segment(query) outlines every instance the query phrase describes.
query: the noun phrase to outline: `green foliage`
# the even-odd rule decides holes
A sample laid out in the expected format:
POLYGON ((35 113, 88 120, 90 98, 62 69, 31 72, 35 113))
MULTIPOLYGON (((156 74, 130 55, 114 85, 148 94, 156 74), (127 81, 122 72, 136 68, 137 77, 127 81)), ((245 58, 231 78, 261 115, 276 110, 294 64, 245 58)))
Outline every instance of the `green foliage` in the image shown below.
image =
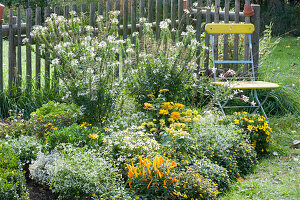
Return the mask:
POLYGON ((141 26, 143 26, 143 31, 141 39, 136 36, 135 51, 132 50, 131 60, 133 58, 133 69, 127 81, 130 94, 133 95, 140 105, 146 102, 148 93, 158 97, 161 88, 168 89, 170 92, 166 96, 166 101, 177 101, 183 98, 182 93, 187 85, 189 85, 193 79, 193 72, 196 68, 196 59, 197 61, 196 51, 199 44, 195 38, 195 31, 192 26, 187 26, 187 32, 184 32, 182 41, 173 42, 172 37, 175 33, 168 29, 169 24, 168 20, 161 22, 160 26, 161 30, 159 39, 155 39, 155 35, 149 24, 141 20, 141 26))
MULTIPOLYGON (((43 57, 48 50, 54 67, 55 67, 55 73, 62 83, 60 86, 66 93, 65 99, 82 107, 86 121, 103 123, 108 117, 113 110, 118 93, 118 85, 123 82, 118 78, 119 73, 120 63, 118 58, 118 54, 125 54, 123 44, 125 41, 118 39, 117 18, 119 12, 110 12, 110 21, 106 21, 102 16, 98 16, 96 22, 96 28, 87 25, 86 16, 82 13, 78 15, 73 11, 68 21, 64 17, 53 14, 47 19, 44 27, 40 26, 36 26, 32 33, 41 45, 41 53, 43 57)), ((126 73, 129 64, 122 65, 122 72, 126 73)))
POLYGON ((29 164, 34 160, 35 160, 37 155, 40 150, 40 142, 36 137, 28 136, 23 136, 23 135, 17 138, 7 138, 4 140, 2 141, 4 142, 12 148, 16 154, 17 155, 18 155, 21 162, 21 165, 29 164))
POLYGON ((93 150, 86 148, 76 148, 70 145, 65 145, 57 147, 59 148, 48 155, 40 154, 37 160, 30 168, 33 177, 39 180, 42 178, 50 185, 52 191, 60 194, 59 198, 63 199, 67 198, 72 199, 80 198, 111 199, 113 198, 118 199, 131 199, 122 186, 121 182, 121 178, 113 164, 113 162, 105 160, 100 154, 93 150), (43 178, 44 174, 48 174, 49 176, 43 178), (51 162, 54 158, 56 162, 51 162), (58 149, 60 153, 57 152, 58 149))
POLYGON ((214 183, 209 179, 204 178, 203 176, 196 172, 195 172, 189 168, 185 171, 180 172, 178 176, 179 182, 178 192, 172 193, 176 196, 180 198, 186 198, 191 199, 189 198, 204 199, 216 199, 217 195, 219 192, 217 189, 217 185, 214 183))
POLYGON ((262 155, 267 153, 268 151, 269 153, 270 134, 272 133, 272 129, 269 126, 264 116, 260 116, 262 115, 256 113, 254 114, 250 114, 246 112, 235 112, 234 114, 227 117, 224 122, 227 123, 233 123, 237 125, 239 127, 243 129, 244 133, 248 135, 250 139, 250 141, 252 145, 255 149, 258 155, 262 155))
POLYGON ((28 195, 26 190, 25 181, 24 175, 20 168, 20 164, 21 164, 20 160, 13 149, 6 145, 0 143, 0 195, 0 199, 11 200, 29 200, 28 195))
POLYGON ((42 136, 51 132, 57 129, 59 129, 63 127, 68 126, 76 122, 80 122, 82 118, 82 115, 79 107, 74 104, 59 103, 53 102, 55 101, 51 101, 46 104, 45 104, 40 108, 35 111, 36 112, 31 113, 31 117, 30 122, 35 125, 34 126, 34 130, 37 135, 42 136))
POLYGON ((34 127, 34 125, 29 121, 24 120, 24 116, 22 112, 15 115, 11 114, 11 116, 5 119, 3 119, 1 124, 0 125, 0 138, 3 138, 9 136, 14 137, 18 137, 22 135, 31 135, 34 127))
POLYGON ((229 177, 225 168, 213 163, 211 160, 207 159, 203 159, 199 160, 195 160, 195 161, 191 167, 193 170, 193 171, 198 173, 207 179, 211 179, 215 184, 216 182, 219 191, 222 192, 226 189, 230 188, 229 187, 230 181, 229 177))
POLYGON ((102 141, 102 137, 103 137, 98 128, 99 127, 92 127, 90 126, 92 125, 85 122, 84 123, 80 125, 76 124, 72 124, 72 125, 61 129, 57 129, 53 131, 53 132, 46 135, 45 141, 44 150, 49 151, 51 152, 55 147, 62 143, 69 143, 77 147, 83 147, 87 145, 88 146, 94 148, 99 148, 100 145, 101 147, 102 141))

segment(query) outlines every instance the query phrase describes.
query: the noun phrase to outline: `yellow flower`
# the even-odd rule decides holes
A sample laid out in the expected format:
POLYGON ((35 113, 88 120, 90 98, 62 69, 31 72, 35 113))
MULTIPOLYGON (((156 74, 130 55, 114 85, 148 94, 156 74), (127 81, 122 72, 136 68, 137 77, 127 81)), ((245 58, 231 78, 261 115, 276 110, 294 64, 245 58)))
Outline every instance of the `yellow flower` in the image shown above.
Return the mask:
POLYGON ((152 128, 151 127, 150 132, 155 132, 156 130, 156 128, 152 128))
POLYGON ((147 126, 150 127, 154 127, 154 123, 152 122, 148 122, 147 126))
POLYGON ((172 112, 170 117, 175 120, 178 120, 180 117, 180 113, 178 112, 172 112))
POLYGON ((179 109, 184 109, 184 105, 179 103, 175 103, 175 105, 173 105, 179 109))
POLYGON ((249 120, 249 123, 254 123, 254 121, 253 120, 249 120))
POLYGON ((200 119, 203 117, 201 115, 197 115, 197 118, 200 119))
POLYGON ((194 115, 197 115, 198 113, 197 109, 196 111, 195 109, 193 112, 194 115))
POLYGON ((94 134, 89 134, 88 136, 93 140, 97 139, 99 136, 100 135, 94 134))
POLYGON ((234 122, 235 124, 239 124, 239 120, 235 119, 234 122))
POLYGON ((168 92, 170 90, 168 89, 161 89, 160 92, 168 92))
POLYGON ((161 106, 162 107, 165 109, 170 110, 174 107, 171 105, 171 102, 163 102, 161 106))
POLYGON ((224 120, 222 119, 218 119, 218 121, 222 122, 224 120))
POLYGON ((160 123, 162 126, 165 125, 165 120, 163 119, 158 120, 160 121, 160 123))
POLYGON ((196 118, 193 118, 194 123, 195 122, 198 122, 199 120, 199 119, 195 117, 196 118))
POLYGON ((169 111, 164 109, 161 109, 159 112, 159 114, 164 115, 168 115, 169 113, 169 111))
POLYGON ((152 94, 151 94, 146 95, 150 98, 154 98, 156 97, 152 94))
POLYGON ((152 109, 153 108, 152 104, 148 103, 144 103, 144 109, 152 109))
POLYGON ((174 122, 174 119, 173 118, 169 118, 168 121, 172 123, 174 122))
POLYGON ((248 125, 247 128, 247 130, 251 131, 253 127, 252 125, 248 125))

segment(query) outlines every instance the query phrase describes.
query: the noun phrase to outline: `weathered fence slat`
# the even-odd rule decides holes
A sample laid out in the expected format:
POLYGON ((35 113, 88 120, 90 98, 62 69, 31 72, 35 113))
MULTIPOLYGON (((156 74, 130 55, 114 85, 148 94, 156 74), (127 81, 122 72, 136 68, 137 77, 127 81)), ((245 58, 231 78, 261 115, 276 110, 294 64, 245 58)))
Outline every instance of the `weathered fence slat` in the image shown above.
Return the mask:
MULTIPOLYGON (((238 59, 239 49, 239 36, 240 35, 236 34, 234 36, 234 51, 233 58, 234 60, 238 60, 239 58, 238 59)), ((239 23, 239 19, 240 5, 240 0, 235 0, 235 23, 239 23)), ((234 64, 234 70, 237 71, 238 69, 238 64, 234 64)))
POLYGON ((9 42, 9 58, 8 56, 9 64, 9 73, 8 71, 9 79, 9 90, 10 92, 13 86, 15 71, 15 53, 14 42, 13 25, 14 24, 13 9, 11 9, 13 8, 9 9, 9 38, 8 36, 9 42))
MULTIPOLYGON (((27 89, 29 90, 31 89, 32 73, 31 56, 31 50, 29 46, 26 46, 26 79, 27 89)), ((31 13, 32 15, 32 9, 30 8, 29 7, 26 11, 26 36, 28 39, 28 43, 30 44, 32 43, 32 39, 30 33, 31 31, 31 27, 32 23, 31 22, 32 18, 31 13)))
MULTIPOLYGON (((249 39, 248 35, 245 35, 244 46, 244 60, 249 60, 249 39)), ((244 66, 244 71, 243 69, 244 73, 245 73, 249 72, 249 68, 248 66, 250 65, 246 64, 244 66)), ((245 17, 245 23, 250 23, 250 17, 245 17)), ((245 5, 250 5, 250 0, 245 0, 245 5)))
MULTIPOLYGON (((45 53, 46 57, 45 62, 45 67, 44 71, 45 69, 44 76, 45 84, 45 88, 48 92, 50 89, 50 61, 49 59, 50 55, 48 51, 46 49, 45 53)), ((45 19, 50 16, 50 12, 51 12, 49 7, 46 7, 45 9, 45 13, 44 15, 45 19)), ((64 16, 68 18, 69 16, 69 8, 70 7, 66 6, 64 8, 64 16)))
POLYGON ((183 0, 178 0, 178 32, 177 30, 178 34, 179 39, 180 37, 184 23, 183 14, 183 0))
MULTIPOLYGON (((197 0, 197 11, 196 20, 197 18, 196 25, 196 38, 200 45, 201 39, 201 34, 202 32, 201 27, 202 19, 201 10, 202 4, 202 0, 197 0)), ((200 60, 201 62, 200 58, 201 48, 199 44, 199 47, 197 51, 197 66, 198 66, 196 70, 196 72, 198 75, 199 77, 200 73, 199 75, 200 69, 200 60)))
MULTIPOLYGON (((54 12, 56 15, 60 15, 60 6, 55 6, 54 11, 54 12)), ((76 9, 77 11, 77 6, 76 9)))
POLYGON ((155 28, 156 32, 156 38, 159 39, 160 33, 160 27, 159 25, 161 21, 161 9, 160 11, 161 5, 161 0, 156 0, 156 30, 155 28))
POLYGON ((86 13, 87 9, 87 8, 86 4, 82 4, 81 7, 81 11, 82 13, 86 13))
POLYGON ((186 25, 191 25, 192 22, 191 17, 191 13, 190 12, 192 8, 192 0, 186 0, 186 9, 185 13, 186 17, 186 25))
MULTIPOLYGON (((65 6, 64 7, 64 14, 63 14, 66 19, 70 18, 69 17, 69 6, 67 5, 65 6)), ((45 15, 46 15, 46 14, 45 13, 45 15)))
MULTIPOLYGON (((228 60, 228 34, 225 34, 224 37, 224 41, 223 56, 223 60, 228 60)), ((229 0, 225 0, 225 12, 224 23, 229 23, 229 5, 230 1, 229 0)), ((227 68, 227 64, 223 64, 223 68, 225 69, 227 68)))
POLYGON ((253 34, 252 35, 252 44, 253 60, 256 77, 255 75, 256 78, 257 76, 259 61, 259 42, 260 24, 260 6, 256 4, 254 5, 252 5, 252 6, 254 10, 254 16, 251 17, 251 21, 254 25, 255 26, 255 30, 253 34))
POLYGON ((95 23, 96 19, 95 18, 96 7, 95 3, 91 3, 90 6, 90 26, 95 27, 95 23))
MULTIPOLYGON (((41 81, 40 80, 41 76, 40 75, 41 69, 41 65, 40 50, 40 46, 38 42, 36 44, 36 70, 35 74, 36 72, 35 78, 36 76, 36 89, 40 89, 41 85, 41 81)), ((36 9, 35 21, 35 25, 41 25, 41 9, 42 8, 38 7, 36 9)))
MULTIPOLYGON (((220 4, 220 0, 215 0, 215 8, 214 19, 214 23, 219 23, 219 16, 220 4)), ((214 55, 215 59, 218 59, 218 52, 219 38, 217 34, 214 38, 214 55)))
MULTIPOLYGON (((204 63, 204 67, 206 71, 206 75, 209 75, 209 68, 208 70, 209 62, 209 37, 207 33, 205 31, 205 48, 206 46, 204 54, 205 58, 204 63)), ((211 12, 210 14, 211 10, 211 0, 207 0, 207 4, 206 17, 206 23, 210 23, 211 21, 211 12)))
POLYGON ((103 4, 103 0, 100 0, 98 3, 98 14, 103 16, 104 5, 103 4))
POLYGON ((147 9, 148 13, 148 22, 151 23, 153 22, 153 0, 148 0, 148 11, 147 9))
MULTIPOLYGON (((121 9, 120 0, 116 0, 115 3, 115 9, 116 11, 120 11, 120 13, 118 17, 118 22, 119 20, 118 26, 118 28, 121 22, 120 19, 121 21, 121 9)), ((136 9, 135 10, 136 12, 136 9)))
POLYGON ((106 3, 106 13, 105 11, 106 15, 106 17, 105 15, 107 22, 109 19, 109 12, 112 11, 112 4, 111 0, 107 0, 106 3))
POLYGON ((21 47, 22 43, 21 30, 21 11, 20 7, 18 7, 17 12, 17 44, 18 48, 17 51, 17 83, 18 91, 19 93, 22 86, 22 62, 21 47))
POLYGON ((176 29, 176 13, 177 15, 176 10, 176 0, 171 0, 171 28, 172 34, 172 38, 175 42, 176 33, 175 31, 176 29))
MULTIPOLYGON (((145 0, 140 0, 140 7, 139 8, 141 9, 139 10, 140 12, 139 14, 140 16, 139 20, 140 19, 145 17, 145 11, 144 13, 145 5, 145 0)), ((141 38, 142 34, 141 35, 143 28, 141 25, 139 28, 140 35, 139 35, 141 38)))
POLYGON ((2 31, 3 33, 2 28, 3 30, 2 25, 2 23, 0 23, 0 53, 1 51, 0 56, 0 91, 3 91, 3 84, 4 86, 3 81, 3 36, 2 31))
MULTIPOLYGON (((131 34, 133 35, 134 32, 136 32, 136 0, 131 0, 131 34)), ((132 36, 132 42, 135 43, 135 36, 132 36)))
POLYGON ((127 39, 128 27, 128 0, 123 0, 123 39, 127 39))
POLYGON ((167 19, 168 17, 168 0, 164 0, 163 3, 163 20, 167 19))

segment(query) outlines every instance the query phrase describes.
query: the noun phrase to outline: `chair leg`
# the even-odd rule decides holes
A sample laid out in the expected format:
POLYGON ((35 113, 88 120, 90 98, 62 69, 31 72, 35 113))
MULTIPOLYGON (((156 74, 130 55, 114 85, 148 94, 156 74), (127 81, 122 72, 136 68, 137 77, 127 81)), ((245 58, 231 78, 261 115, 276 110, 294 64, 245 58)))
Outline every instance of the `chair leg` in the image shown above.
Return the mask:
POLYGON ((269 95, 269 91, 268 93, 264 100, 263 100, 261 104, 260 101, 257 95, 257 92, 255 88, 254 90, 254 96, 256 100, 259 105, 258 106, 253 112, 254 113, 260 108, 269 126, 270 124, 268 118, 262 106, 263 106, 263 105, 266 101, 269 95))
POLYGON ((221 105, 220 101, 217 101, 217 102, 219 106, 219 108, 224 116, 226 116, 226 115, 223 108, 222 103, 221 105))

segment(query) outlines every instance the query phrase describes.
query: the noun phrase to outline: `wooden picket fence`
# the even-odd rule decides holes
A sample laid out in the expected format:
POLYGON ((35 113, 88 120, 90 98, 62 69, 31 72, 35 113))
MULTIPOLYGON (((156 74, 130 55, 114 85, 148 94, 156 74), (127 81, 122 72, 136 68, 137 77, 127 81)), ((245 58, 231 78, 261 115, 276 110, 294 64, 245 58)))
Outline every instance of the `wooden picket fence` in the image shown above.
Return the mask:
MULTIPOLYGON (((39 7, 34 10, 30 8, 23 10, 17 7, 17 12, 13 14, 13 9, 9 9, 9 21, 7 25, 0 24, 0 92, 5 88, 11 89, 15 86, 22 88, 24 84, 22 84, 24 77, 26 81, 26 87, 31 87, 33 83, 37 89, 43 87, 50 89, 50 74, 51 68, 49 59, 42 62, 39 53, 39 44, 36 44, 35 67, 35 74, 33 77, 33 67, 32 52, 30 48, 26 46, 26 54, 22 55, 21 47, 23 37, 29 38, 29 43, 33 43, 34 38, 31 38, 30 33, 35 25, 42 25, 44 20, 52 13, 65 16, 67 19, 71 10, 78 12, 84 12, 89 14, 89 24, 95 27, 96 15, 100 15, 107 16, 108 12, 114 10, 120 10, 119 25, 121 37, 126 38, 130 37, 133 32, 139 31, 139 18, 145 18, 152 23, 158 37, 159 37, 159 23, 167 18, 171 19, 171 27, 177 29, 181 29, 190 23, 195 26, 198 42, 201 42, 200 37, 204 30, 202 24, 211 22, 218 23, 222 22, 227 23, 231 22, 238 23, 242 22, 253 23, 255 27, 255 31, 253 34, 253 39, 254 63, 256 70, 258 66, 259 48, 260 5, 252 5, 254 9, 254 16, 250 17, 245 17, 240 7, 241 3, 240 0, 235 0, 235 8, 234 12, 229 12, 229 0, 225 0, 225 7, 224 11, 220 11, 220 0, 207 0, 205 5, 202 0, 197 0, 197 6, 193 8, 191 0, 101 0, 96 3, 86 4, 80 5, 47 7, 43 10, 39 7), (8 83, 4 83, 3 50, 3 38, 7 38, 9 43, 9 50, 8 63, 8 83), (26 22, 21 24, 21 14, 26 13, 26 22), (22 65, 22 57, 26 56, 26 67, 22 65), (22 75, 22 68, 25 67, 26 75, 22 75), (45 82, 41 84, 41 76, 45 82), (45 70, 42 73, 41 69, 45 70)), ((199 66, 199 70, 207 71, 209 63, 209 51, 205 48, 205 58, 203 66, 199 66)), ((234 41, 234 58, 238 57, 238 38, 236 37, 234 41)), ((229 39, 225 37, 223 53, 225 59, 228 53, 227 44, 229 39)), ((209 38, 206 33, 205 41, 205 45, 209 47, 209 38)), ((245 58, 248 54, 248 44, 245 42, 245 58)), ((249 4, 251 0, 246 0, 245 3, 249 4)))

